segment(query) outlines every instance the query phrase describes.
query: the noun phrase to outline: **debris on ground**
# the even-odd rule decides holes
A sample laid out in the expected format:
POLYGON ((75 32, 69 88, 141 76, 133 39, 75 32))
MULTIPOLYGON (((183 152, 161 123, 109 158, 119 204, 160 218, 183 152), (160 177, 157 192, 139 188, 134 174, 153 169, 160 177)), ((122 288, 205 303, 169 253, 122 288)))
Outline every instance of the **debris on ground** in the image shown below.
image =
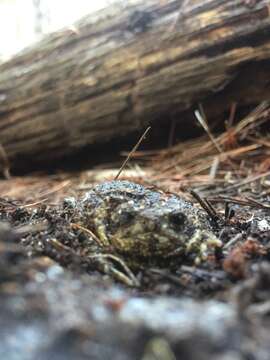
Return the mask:
MULTIPOLYGON (((125 258, 109 252, 103 253, 94 234, 80 223, 80 210, 76 210, 77 201, 98 182, 114 180, 118 169, 91 170, 78 173, 64 173, 11 178, 0 182, 0 306, 1 335, 0 342, 0 357, 10 359, 106 359, 177 359, 269 359, 270 347, 269 334, 270 244, 270 134, 267 125, 270 120, 270 105, 266 101, 234 125, 233 116, 229 118, 226 131, 218 135, 204 124, 206 135, 162 150, 148 152, 136 150, 131 156, 130 169, 123 169, 119 178, 142 184, 148 188, 178 195, 189 200, 216 224, 215 235, 222 244, 205 261, 197 263, 188 259, 161 263, 145 262, 134 269, 130 263, 126 266, 125 258), (108 268, 107 263, 128 278, 138 282, 138 286, 132 287, 116 279, 108 268)), ((236 112, 232 106, 231 115, 236 112)))

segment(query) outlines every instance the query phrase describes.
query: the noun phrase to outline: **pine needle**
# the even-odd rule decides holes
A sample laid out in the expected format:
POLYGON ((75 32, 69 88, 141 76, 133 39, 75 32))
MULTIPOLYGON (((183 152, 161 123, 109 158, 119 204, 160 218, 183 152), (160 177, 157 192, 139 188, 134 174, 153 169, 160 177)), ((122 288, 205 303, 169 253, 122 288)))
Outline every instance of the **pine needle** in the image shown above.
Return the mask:
POLYGON ((150 125, 144 132, 143 134, 133 148, 130 152, 120 168, 116 176, 115 176, 114 180, 117 180, 122 172, 127 163, 132 155, 137 149, 151 128, 150 125))

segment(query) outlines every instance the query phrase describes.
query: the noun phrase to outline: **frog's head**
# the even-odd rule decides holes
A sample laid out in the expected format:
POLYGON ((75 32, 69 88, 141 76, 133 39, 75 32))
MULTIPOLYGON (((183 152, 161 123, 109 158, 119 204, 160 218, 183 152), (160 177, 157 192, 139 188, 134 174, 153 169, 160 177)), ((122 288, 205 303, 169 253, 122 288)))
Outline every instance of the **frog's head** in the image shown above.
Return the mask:
POLYGON ((133 256, 148 257, 167 257, 183 253, 198 259, 202 259, 206 257, 210 249, 214 247, 221 246, 221 243, 211 231, 210 227, 205 215, 189 203, 178 197, 172 196, 166 199, 160 199, 155 203, 136 203, 132 200, 124 203, 120 203, 111 214, 108 224, 108 237, 109 242, 117 251, 133 256))

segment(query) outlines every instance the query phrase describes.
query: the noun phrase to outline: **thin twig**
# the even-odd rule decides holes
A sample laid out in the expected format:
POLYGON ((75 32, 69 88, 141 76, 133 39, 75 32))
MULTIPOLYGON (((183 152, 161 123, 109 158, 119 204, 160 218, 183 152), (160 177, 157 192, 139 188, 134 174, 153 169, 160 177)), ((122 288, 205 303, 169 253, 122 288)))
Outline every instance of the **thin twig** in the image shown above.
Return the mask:
POLYGON ((92 237, 100 246, 104 246, 104 243, 96 236, 94 232, 89 229, 86 228, 76 223, 72 223, 70 224, 72 228, 78 229, 86 233, 92 237))
POLYGON ((218 214, 212 206, 209 206, 209 203, 199 196, 200 195, 193 190, 191 190, 190 193, 199 203, 201 206, 208 214, 212 219, 212 220, 217 221, 219 218, 218 214))
POLYGON ((139 282, 136 277, 130 269, 122 259, 112 254, 96 254, 87 256, 90 259, 108 259, 114 261, 120 265, 127 275, 127 277, 124 273, 117 271, 119 270, 114 270, 114 268, 108 269, 107 271, 103 270, 109 274, 111 269, 111 275, 118 277, 119 275, 118 280, 119 280, 125 283, 130 286, 134 286, 138 287, 140 285, 139 282))
POLYGON ((233 102, 230 109, 230 114, 228 120, 226 124, 227 130, 231 128, 233 124, 233 122, 235 118, 235 116, 237 104, 236 102, 233 102))
POLYGON ((70 180, 66 180, 58 184, 50 189, 38 195, 40 196, 37 197, 42 198, 47 197, 52 195, 53 194, 58 192, 71 184, 71 182, 70 180))
MULTIPOLYGON (((200 111, 196 110, 195 113, 195 115, 197 119, 203 128, 205 130, 214 146, 221 155, 225 154, 221 147, 217 140, 214 137, 207 123, 205 113, 204 115, 203 109, 201 104, 199 104, 199 107, 200 111)), ((229 156, 227 156, 225 160, 227 160, 233 170, 236 172, 237 169, 229 156)))
POLYGON ((215 214, 216 217, 218 217, 218 215, 215 209, 207 198, 205 198, 203 199, 208 206, 211 210, 213 214, 215 214))
POLYGON ((239 188, 245 185, 249 184, 253 182, 261 179, 267 176, 270 176, 270 171, 269 171, 262 174, 257 175, 246 179, 242 181, 232 185, 224 189, 218 189, 217 191, 213 191, 213 193, 217 194, 226 191, 228 191, 239 188))
POLYGON ((117 180, 119 177, 124 168, 132 155, 137 149, 151 128, 150 125, 145 131, 136 144, 130 152, 120 168, 117 174, 114 179, 115 180, 117 180))
POLYGON ((45 198, 44 199, 36 201, 37 202, 30 203, 23 205, 20 206, 20 208, 24 208, 33 207, 41 204, 42 203, 46 202, 46 201, 49 199, 45 198))
POLYGON ((225 244, 224 243, 223 250, 226 250, 239 241, 242 240, 243 236, 243 234, 241 233, 239 233, 236 235, 225 244))
POLYGON ((3 174, 5 178, 7 180, 11 178, 10 173, 10 165, 7 154, 2 144, 0 142, 0 156, 2 160, 3 166, 3 174))
POLYGON ((77 258, 79 258, 79 256, 73 249, 68 246, 63 244, 59 241, 57 239, 53 238, 54 239, 48 239, 48 243, 53 246, 56 250, 66 252, 72 255, 77 258))
POLYGON ((213 181, 216 177, 217 172, 220 161, 218 156, 214 157, 214 158, 210 169, 209 176, 213 181))
POLYGON ((243 206, 247 206, 255 208, 260 208, 268 210, 270 209, 270 205, 266 205, 262 203, 250 198, 246 196, 245 197, 244 199, 239 199, 235 197, 225 196, 218 195, 218 196, 209 198, 211 201, 217 203, 215 202, 221 203, 219 202, 224 202, 228 204, 234 204, 243 206))
POLYGON ((159 269, 153 268, 151 268, 147 270, 147 272, 154 275, 158 275, 163 278, 170 281, 174 284, 182 287, 186 287, 184 285, 184 282, 181 281, 180 277, 176 276, 171 274, 166 271, 159 269))
POLYGON ((214 146, 221 155, 223 152, 220 146, 213 136, 209 127, 207 123, 206 122, 205 118, 202 116, 200 111, 199 110, 195 110, 194 114, 201 125, 206 132, 214 146))
POLYGON ((47 221, 45 222, 41 222, 34 224, 29 224, 16 227, 14 229, 17 234, 22 236, 26 234, 31 233, 40 232, 45 230, 49 228, 49 225, 47 221))
POLYGON ((261 208, 270 210, 268 209, 270 209, 270 205, 266 205, 258 201, 247 196, 245 198, 255 206, 261 208))

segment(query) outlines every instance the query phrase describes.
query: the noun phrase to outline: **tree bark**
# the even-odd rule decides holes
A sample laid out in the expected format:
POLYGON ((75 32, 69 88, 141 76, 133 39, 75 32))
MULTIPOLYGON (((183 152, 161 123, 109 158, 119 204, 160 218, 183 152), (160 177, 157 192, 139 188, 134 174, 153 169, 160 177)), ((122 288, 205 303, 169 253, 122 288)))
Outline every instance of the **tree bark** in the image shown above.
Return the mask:
POLYGON ((53 33, 0 66, 0 142, 13 168, 30 159, 40 162, 73 153, 86 145, 104 142, 132 132, 165 117, 169 119, 173 115, 191 108, 199 102, 203 103, 210 114, 224 111, 230 101, 246 104, 257 102, 269 96, 269 82, 270 66, 266 61, 270 56, 270 1, 262 0, 131 0, 115 3, 103 10, 85 17, 73 27, 53 33))

